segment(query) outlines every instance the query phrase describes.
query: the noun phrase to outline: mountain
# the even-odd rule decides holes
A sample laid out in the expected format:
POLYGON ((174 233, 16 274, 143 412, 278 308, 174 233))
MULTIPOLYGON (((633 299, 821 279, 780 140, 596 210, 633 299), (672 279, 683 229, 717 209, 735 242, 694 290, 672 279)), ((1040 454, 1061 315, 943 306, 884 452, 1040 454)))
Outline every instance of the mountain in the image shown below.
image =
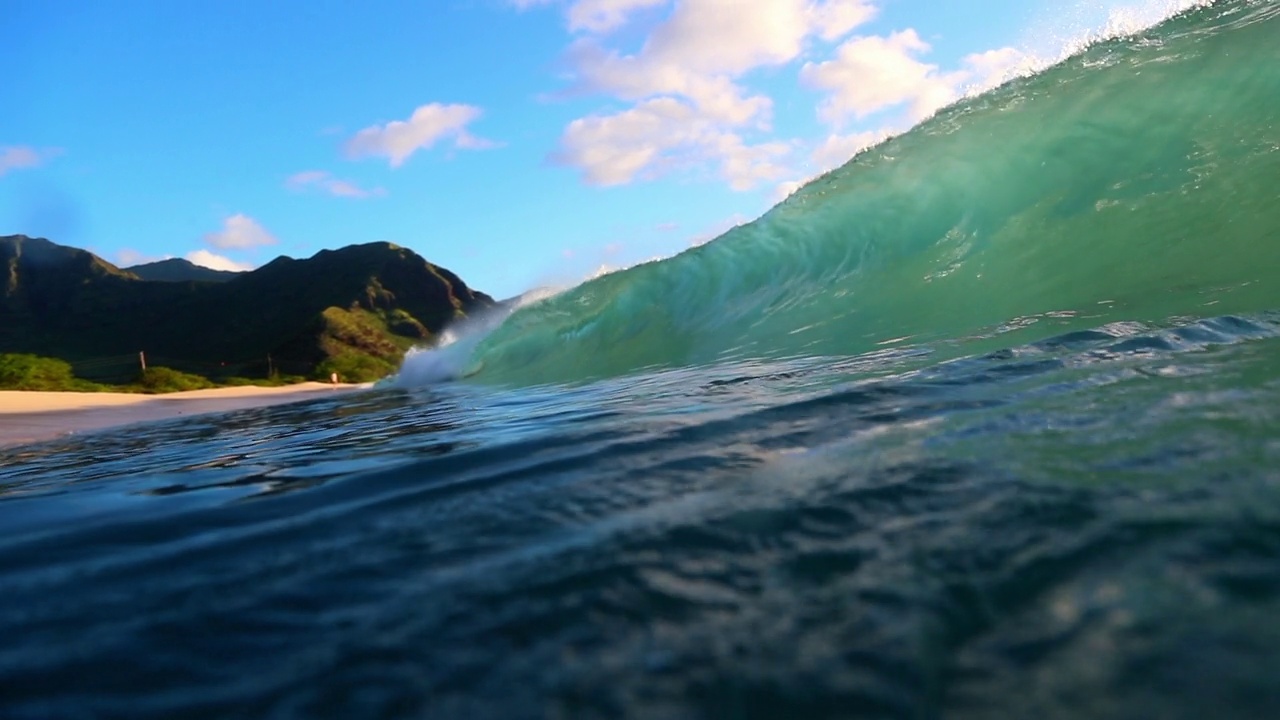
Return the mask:
POLYGON ((70 360, 80 376, 111 380, 133 372, 142 351, 150 363, 205 375, 259 377, 274 372, 317 377, 336 370, 349 380, 370 379, 393 371, 409 347, 430 342, 452 321, 496 305, 491 297, 471 289, 455 274, 429 262, 412 251, 384 242, 323 251, 308 259, 278 258, 258 269, 222 282, 146 280, 83 250, 58 245, 47 240, 19 235, 0 237, 0 270, 4 277, 0 302, 0 352, 25 352, 70 360))
POLYGON ((33 321, 44 319, 66 307, 67 303, 82 298, 87 300, 98 293, 113 295, 126 292, 125 287, 138 282, 138 278, 87 251, 56 244, 44 239, 16 236, 0 237, 0 270, 4 278, 0 300, 0 347, 7 347, 20 338, 7 338, 3 332, 33 321))
POLYGON ((187 260, 179 258, 171 258, 163 260, 129 267, 124 270, 143 280, 169 282, 199 281, 212 282, 223 282, 228 281, 242 274, 242 272, 216 270, 197 265, 187 260))

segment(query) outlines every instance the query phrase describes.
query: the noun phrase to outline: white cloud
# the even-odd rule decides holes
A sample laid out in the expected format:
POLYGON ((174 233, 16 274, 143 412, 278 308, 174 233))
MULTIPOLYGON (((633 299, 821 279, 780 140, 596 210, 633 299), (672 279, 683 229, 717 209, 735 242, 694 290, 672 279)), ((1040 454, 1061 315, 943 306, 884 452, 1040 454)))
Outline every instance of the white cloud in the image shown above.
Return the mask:
POLYGON ((609 94, 627 101, 641 101, 658 97, 686 98, 703 115, 729 125, 742 125, 754 122, 762 128, 767 127, 772 110, 772 100, 764 95, 750 95, 728 75, 704 73, 678 62, 653 64, 636 57, 623 57, 604 49, 592 40, 576 43, 570 51, 571 63, 575 66, 580 89, 609 94))
POLYGON ((636 10, 666 5, 669 0, 578 0, 570 8, 567 14, 569 29, 574 32, 585 31, 597 33, 605 33, 616 29, 626 23, 630 14, 636 10))
POLYGON ((286 179, 285 185, 290 189, 295 190, 300 190, 310 185, 317 184, 332 176, 326 171, 304 171, 295 174, 286 179))
POLYGON ((452 139, 454 147, 461 149, 480 149, 494 147, 493 142, 471 135, 466 126, 479 118, 484 111, 472 105, 432 103, 418 107, 407 121, 393 121, 383 125, 375 125, 361 130, 347 142, 346 151, 351 158, 378 156, 388 157, 391 167, 398 167, 411 155, 421 149, 428 149, 441 140, 452 139))
POLYGON ((219 255, 203 249, 190 252, 184 258, 197 265, 215 270, 232 271, 248 271, 254 269, 252 265, 238 262, 224 256, 219 255))
POLYGON ((47 160, 60 154, 62 150, 55 148, 38 149, 28 146, 0 146, 0 177, 13 170, 36 168, 44 164, 47 160))
POLYGON ((883 130, 857 132, 845 135, 839 134, 831 134, 814 149, 811 154, 812 167, 816 169, 807 180, 788 180, 775 186, 771 200, 775 203, 783 201, 807 183, 826 172, 843 165, 858 153, 887 139, 893 133, 883 130))
MULTIPOLYGON (((834 40, 875 16, 874 6, 867 0, 829 0, 819 3, 808 0, 757 0, 746 13, 738 0, 687 0, 677 3, 669 17, 650 32, 639 52, 628 56, 604 47, 596 37, 580 40, 569 50, 579 87, 635 101, 659 95, 674 95, 690 99, 702 112, 730 123, 741 124, 757 119, 766 124, 773 102, 764 95, 749 95, 735 80, 744 74, 759 67, 783 65, 799 57, 811 37, 834 40)), ((583 5, 583 0, 571 7, 570 16, 583 5)))
POLYGON ((922 119, 958 97, 957 85, 963 78, 957 75, 941 73, 938 67, 921 61, 917 58, 931 49, 912 28, 884 37, 874 36, 850 39, 840 47, 834 59, 820 63, 806 63, 801 72, 801 80, 811 86, 828 91, 829 95, 819 107, 819 115, 826 122, 838 126, 850 116, 858 119, 889 108, 906 104, 911 120, 922 119))
POLYGON ((773 142, 750 145, 744 144, 740 137, 727 133, 719 136, 712 148, 713 154, 721 163, 720 173, 722 178, 727 181, 733 190, 744 191, 752 189, 762 182, 775 180, 788 174, 789 170, 779 162, 793 151, 790 144, 782 142, 773 142))
POLYGON ((783 201, 809 181, 801 180, 790 180, 778 184, 775 188, 771 197, 771 202, 775 204, 783 201))
POLYGON ((1045 63, 1040 59, 1022 51, 1011 47, 1006 47, 966 56, 963 61, 966 68, 964 77, 966 85, 965 92, 971 94, 984 91, 1017 77, 1027 75, 1044 67, 1045 63))
MULTIPOLYGON (((818 63, 805 63, 800 72, 802 82, 827 91, 829 96, 818 107, 819 117, 837 130, 851 118, 859 119, 898 107, 903 111, 876 129, 830 134, 812 150, 810 179, 845 164, 859 152, 906 130, 915 123, 963 96, 981 92, 1012 78, 1032 72, 1043 65, 1033 57, 1019 50, 1007 47, 969 55, 963 58, 959 69, 947 71, 919 59, 931 49, 912 28, 888 36, 852 38, 839 47, 833 59, 818 63)), ((809 181, 790 180, 775 186, 774 199, 781 201, 809 181)))
POLYGON ((965 56, 959 69, 945 71, 920 59, 932 49, 913 29, 907 29, 890 35, 853 38, 841 45, 833 59, 818 63, 806 63, 799 74, 803 83, 829 93, 819 107, 819 117, 833 127, 841 127, 849 118, 860 119, 893 108, 903 108, 903 115, 897 127, 881 129, 880 133, 904 129, 963 96, 984 91, 1014 77, 1032 72, 1043 65, 1035 58, 1017 49, 1006 47, 965 56))
POLYGON ((251 218, 243 214, 237 214, 225 218, 222 231, 206 234, 203 240, 210 246, 221 249, 246 249, 259 246, 270 245, 277 243, 277 239, 264 229, 261 225, 251 218))
POLYGON ((285 183, 286 188, 296 192, 311 190, 318 190, 337 197, 362 198, 386 195, 385 189, 380 187, 367 190, 350 181, 340 179, 335 177, 329 172, 315 170, 296 173, 288 178, 285 183))
MULTIPOLYGON (((666 5, 672 0, 577 0, 570 4, 566 12, 568 28, 574 32, 584 31, 598 33, 607 33, 625 24, 628 20, 630 14, 636 10, 666 5)), ((557 3, 557 0, 510 0, 511 4, 521 10, 557 3)))
POLYGON ((637 9, 671 5, 670 0, 577 0, 568 7, 569 29, 588 32, 570 47, 568 55, 576 90, 603 93, 634 104, 613 114, 592 114, 569 123, 554 160, 580 169, 591 184, 614 185, 654 178, 676 169, 713 168, 734 190, 745 190, 789 174, 783 163, 793 150, 790 142, 749 142, 745 134, 770 130, 773 102, 767 95, 752 92, 740 83, 744 75, 759 68, 783 66, 802 56, 815 38, 833 42, 873 17, 876 11, 872 0, 755 0, 747 12, 739 0, 677 0, 668 15, 648 33, 638 51, 629 55, 606 46, 602 35, 625 24, 637 9))
POLYGON ((779 177, 787 173, 777 162, 792 151, 786 143, 746 144, 738 134, 725 130, 713 120, 702 115, 690 104, 677 99, 664 97, 645 101, 628 110, 611 115, 590 116, 573 121, 564 132, 560 150, 552 157, 556 162, 579 168, 589 184, 605 186, 625 184, 639 178, 654 177, 677 168, 701 164, 717 166, 721 176, 736 190, 750 189, 761 181, 779 177))
POLYGON ((574 120, 565 130, 559 151, 553 159, 582 169, 587 182, 597 185, 616 185, 631 182, 642 171, 663 162, 663 154, 680 147, 694 145, 711 130, 710 123, 701 117, 687 104, 672 98, 660 98, 642 103, 631 109, 611 115, 596 115, 574 120))
POLYGON ((829 0, 820 4, 803 0, 757 0, 746 13, 740 0, 686 0, 677 5, 671 17, 650 36, 638 58, 641 64, 651 67, 680 66, 699 73, 737 75, 760 66, 784 64, 800 55, 809 36, 817 35, 827 40, 838 38, 875 16, 874 7, 868 2, 853 0, 829 0))

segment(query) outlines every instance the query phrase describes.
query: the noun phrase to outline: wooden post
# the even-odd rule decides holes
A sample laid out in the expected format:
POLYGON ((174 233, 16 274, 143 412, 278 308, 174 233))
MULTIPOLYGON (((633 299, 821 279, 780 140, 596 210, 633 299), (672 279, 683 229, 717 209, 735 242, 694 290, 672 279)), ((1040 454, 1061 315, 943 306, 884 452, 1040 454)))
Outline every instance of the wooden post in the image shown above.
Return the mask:
POLYGON ((142 372, 145 373, 147 368, 146 369, 145 352, 140 350, 139 356, 141 367, 142 372))
POLYGON ((270 354, 267 355, 268 367, 268 379, 274 377, 274 372, 272 359, 270 354))

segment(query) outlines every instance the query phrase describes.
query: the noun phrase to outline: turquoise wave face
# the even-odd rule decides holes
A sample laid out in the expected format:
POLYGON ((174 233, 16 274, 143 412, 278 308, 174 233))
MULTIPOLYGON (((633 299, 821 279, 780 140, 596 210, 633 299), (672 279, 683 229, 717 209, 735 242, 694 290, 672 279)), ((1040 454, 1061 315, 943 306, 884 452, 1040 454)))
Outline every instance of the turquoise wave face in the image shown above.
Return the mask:
POLYGON ((1058 65, 957 105, 812 182, 761 218, 681 255, 604 277, 517 311, 473 350, 467 365, 481 380, 500 383, 572 382, 659 367, 701 364, 729 359, 851 355, 886 347, 923 346, 937 359, 1122 320, 1161 322, 1266 310, 1280 305, 1280 66, 1275 56, 1280 29, 1280 4, 1237 0, 1187 12, 1137 36, 1100 43, 1058 65))

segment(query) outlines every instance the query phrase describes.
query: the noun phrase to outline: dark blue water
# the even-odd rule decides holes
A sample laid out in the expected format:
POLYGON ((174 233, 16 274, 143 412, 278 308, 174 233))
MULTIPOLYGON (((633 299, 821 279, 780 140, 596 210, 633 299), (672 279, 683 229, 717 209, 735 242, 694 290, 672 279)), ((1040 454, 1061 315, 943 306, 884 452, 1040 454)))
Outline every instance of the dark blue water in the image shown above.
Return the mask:
POLYGON ((158 423, 0 451, 0 718, 621 718, 1257 718, 1280 714, 1280 318, 1257 314, 1156 327, 1125 323, 1073 331, 1033 344, 931 365, 925 346, 853 357, 732 364, 651 373, 581 385, 502 390, 457 383, 414 390, 386 389, 304 403, 158 423))

